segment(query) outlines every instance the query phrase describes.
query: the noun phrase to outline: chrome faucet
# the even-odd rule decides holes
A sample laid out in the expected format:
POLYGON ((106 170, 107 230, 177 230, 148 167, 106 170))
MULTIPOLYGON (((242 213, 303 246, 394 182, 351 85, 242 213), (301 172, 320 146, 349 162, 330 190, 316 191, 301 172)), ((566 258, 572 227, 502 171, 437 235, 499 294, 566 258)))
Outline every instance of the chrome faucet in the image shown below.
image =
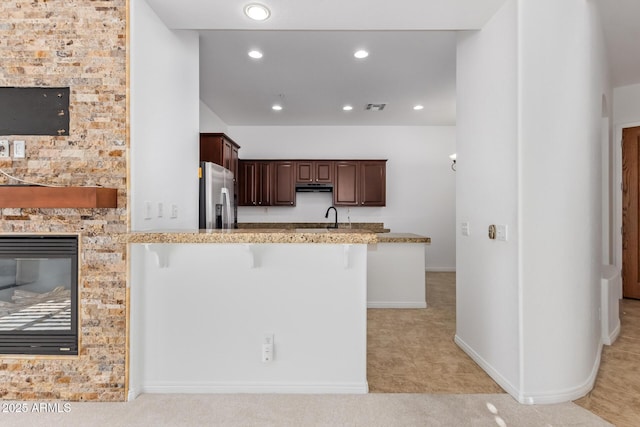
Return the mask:
POLYGON ((332 206, 328 208, 325 214, 325 218, 328 218, 329 214, 329 212, 332 208, 335 212, 335 221, 334 225, 326 227, 334 229, 333 228, 337 229, 338 227, 338 216, 337 209, 333 206, 332 206))

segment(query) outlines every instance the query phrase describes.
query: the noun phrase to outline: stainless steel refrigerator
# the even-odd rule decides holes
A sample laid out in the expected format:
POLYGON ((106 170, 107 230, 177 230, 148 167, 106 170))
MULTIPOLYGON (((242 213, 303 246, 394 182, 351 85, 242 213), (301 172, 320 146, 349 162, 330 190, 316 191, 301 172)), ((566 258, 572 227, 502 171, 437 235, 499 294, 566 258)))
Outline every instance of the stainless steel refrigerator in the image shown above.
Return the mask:
POLYGON ((226 229, 235 228, 236 220, 235 216, 236 208, 236 204, 234 190, 234 176, 231 171, 219 165, 209 162, 200 162, 199 195, 199 229, 226 229))

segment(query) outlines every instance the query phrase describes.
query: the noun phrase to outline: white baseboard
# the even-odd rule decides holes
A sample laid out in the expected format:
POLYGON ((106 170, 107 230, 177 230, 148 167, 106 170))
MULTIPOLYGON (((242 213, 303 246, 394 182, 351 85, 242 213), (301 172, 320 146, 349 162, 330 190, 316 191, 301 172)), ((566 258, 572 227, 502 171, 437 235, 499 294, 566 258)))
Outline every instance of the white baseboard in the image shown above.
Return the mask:
POLYGON ((132 401, 134 400, 141 394, 139 390, 133 389, 130 388, 128 392, 127 399, 127 401, 132 401))
POLYGON ((584 396, 593 388, 600 365, 602 345, 601 344, 591 372, 587 379, 583 383, 576 386, 562 390, 555 390, 543 393, 527 393, 520 390, 512 384, 498 372, 486 361, 470 347, 459 337, 456 335, 454 340, 459 347, 470 357, 495 381, 509 394, 520 403, 525 404, 551 404, 562 403, 572 401, 584 396))
POLYGON ((427 306, 426 302, 423 301, 409 302, 379 301, 371 302, 367 302, 367 308, 398 308, 407 309, 426 308, 427 306))
POLYGON ((275 383, 238 383, 234 382, 224 383, 214 382, 208 383, 193 382, 195 383, 184 382, 174 383, 169 382, 165 383, 150 384, 144 385, 142 389, 143 393, 160 394, 231 394, 244 393, 267 394, 271 393, 280 394, 368 394, 368 383, 352 383, 318 384, 311 383, 305 384, 275 383))
POLYGON ((519 389, 497 371, 456 334, 454 338, 454 342, 470 357, 499 385, 509 394, 516 399, 519 394, 519 389))
POLYGON ((612 345, 615 342, 619 335, 621 330, 621 324, 619 320, 616 326, 612 332, 608 335, 608 341, 605 341, 604 344, 608 345, 612 345))

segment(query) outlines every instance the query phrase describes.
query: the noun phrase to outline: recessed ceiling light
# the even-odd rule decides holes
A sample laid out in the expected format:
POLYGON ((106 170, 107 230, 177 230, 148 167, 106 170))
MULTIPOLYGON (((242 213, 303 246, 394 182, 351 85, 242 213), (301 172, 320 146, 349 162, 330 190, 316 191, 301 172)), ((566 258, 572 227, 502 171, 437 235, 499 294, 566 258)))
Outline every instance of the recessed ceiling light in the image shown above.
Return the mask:
POLYGON ((249 56, 254 59, 259 59, 263 57, 263 56, 262 52, 256 50, 252 50, 248 52, 248 54, 249 56))
POLYGON ((275 104, 272 106, 272 110, 276 111, 280 111, 284 108, 282 106, 278 104, 275 104))
POLYGON ((354 53, 354 57, 358 59, 363 59, 367 57, 368 57, 369 53, 365 50, 359 50, 354 53))
POLYGON ((265 6, 257 3, 253 3, 248 5, 244 9, 244 13, 250 18, 257 21, 263 21, 270 17, 270 10, 265 6))
POLYGON ((425 107, 422 105, 416 105, 412 108, 417 111, 417 110, 421 110, 425 107))
POLYGON ((343 110, 346 111, 350 111, 354 108, 350 105, 345 105, 344 107, 343 105, 343 110))

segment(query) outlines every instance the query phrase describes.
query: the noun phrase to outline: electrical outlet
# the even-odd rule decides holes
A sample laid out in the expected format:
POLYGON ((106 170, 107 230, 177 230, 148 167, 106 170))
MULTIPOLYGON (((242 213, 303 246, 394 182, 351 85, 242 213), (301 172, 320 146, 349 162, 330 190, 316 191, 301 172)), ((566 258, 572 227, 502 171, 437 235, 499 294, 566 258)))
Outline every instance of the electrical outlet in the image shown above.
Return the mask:
POLYGON ((178 218, 178 208, 177 204, 172 204, 171 207, 171 212, 170 217, 174 219, 178 218))
POLYGON ((17 140, 13 142, 13 157, 17 159, 18 158, 25 158, 26 155, 25 150, 25 141, 21 140, 17 140))
POLYGON ((0 140, 0 158, 8 158, 9 156, 9 141, 7 140, 0 140))
POLYGON ((164 207, 162 202, 158 202, 157 207, 158 212, 157 214, 158 218, 162 218, 164 213, 164 207))

